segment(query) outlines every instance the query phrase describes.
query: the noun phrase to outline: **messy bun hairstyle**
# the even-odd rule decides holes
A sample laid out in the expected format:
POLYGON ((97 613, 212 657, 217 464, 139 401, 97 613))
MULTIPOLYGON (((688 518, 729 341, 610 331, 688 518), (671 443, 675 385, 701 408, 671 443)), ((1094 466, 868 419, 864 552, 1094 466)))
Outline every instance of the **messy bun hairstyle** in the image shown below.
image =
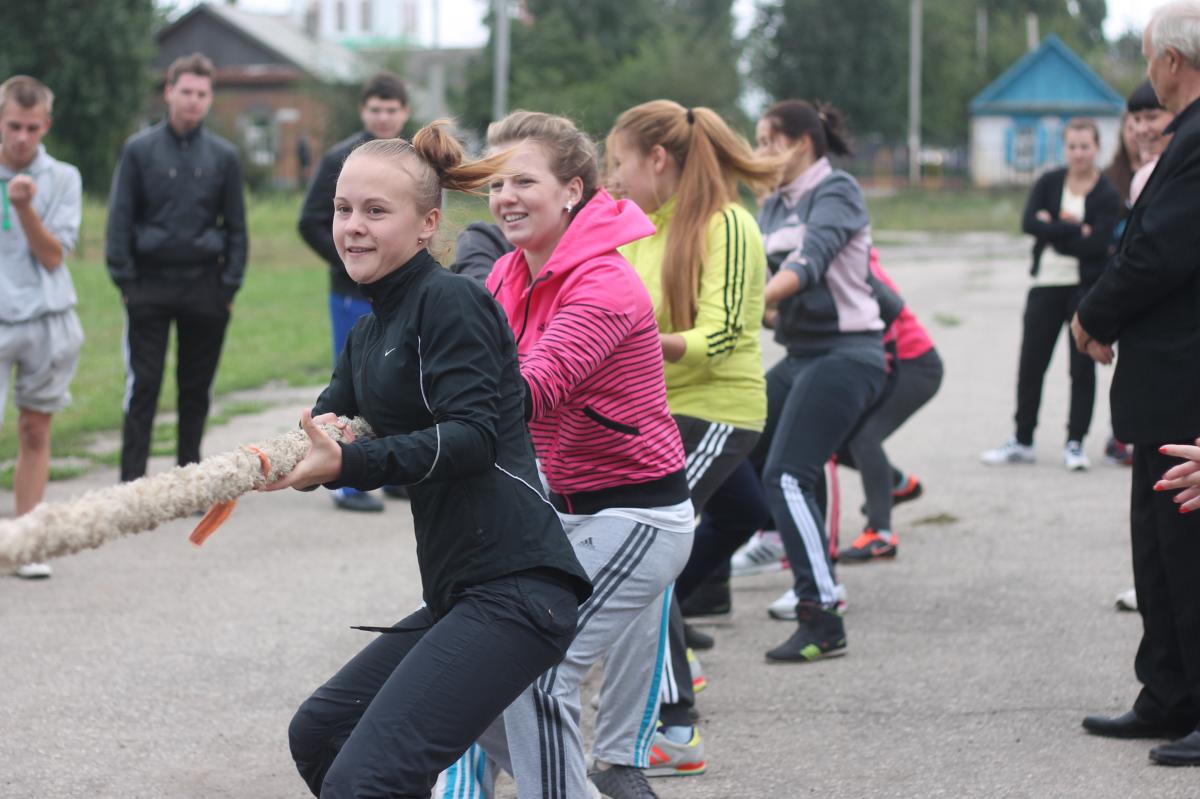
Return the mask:
POLYGON ((844 125, 843 114, 834 106, 826 103, 815 105, 803 100, 783 100, 772 105, 762 114, 774 131, 781 133, 794 143, 807 134, 812 140, 814 156, 819 159, 830 152, 838 156, 850 155, 851 151, 844 125))
POLYGON ((402 139, 376 139, 364 143, 353 150, 347 160, 368 156, 393 161, 410 175, 414 184, 414 203, 419 213, 424 214, 433 209, 441 208, 442 190, 473 192, 490 182, 506 159, 504 154, 493 155, 479 160, 467 160, 463 147, 452 134, 452 120, 439 119, 420 129, 410 141, 402 139))

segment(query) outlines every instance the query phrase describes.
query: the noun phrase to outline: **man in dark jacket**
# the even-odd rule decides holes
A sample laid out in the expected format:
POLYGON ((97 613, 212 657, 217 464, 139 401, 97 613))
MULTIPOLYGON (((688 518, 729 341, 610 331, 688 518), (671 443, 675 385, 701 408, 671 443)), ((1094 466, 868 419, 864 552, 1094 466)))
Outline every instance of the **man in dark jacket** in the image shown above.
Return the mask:
POLYGON ((175 322, 177 338, 178 432, 178 464, 199 462, 201 440, 209 406, 209 396, 234 298, 243 281, 247 260, 247 243, 242 176, 237 151, 231 143, 205 130, 202 123, 212 103, 213 63, 200 53, 178 59, 168 68, 164 94, 168 118, 126 141, 113 179, 109 203, 106 249, 107 267, 124 300, 127 316, 126 344, 127 384, 121 458, 121 480, 133 480, 145 474, 171 322, 175 322))
MULTIPOLYGON (((334 214, 333 201, 342 164, 353 149, 368 140, 398 138, 411 112, 406 86, 398 76, 384 71, 371 77, 363 87, 359 109, 363 130, 336 144, 325 153, 309 186, 301 211, 298 226, 302 238, 315 253, 328 263, 330 270, 329 310, 331 318, 333 361, 336 365, 347 337, 358 318, 370 312, 371 306, 360 287, 347 274, 337 252, 332 232, 334 214)), ((375 512, 383 510, 383 504, 373 496, 350 488, 343 488, 334 493, 335 506, 346 510, 375 512)), ((385 487, 388 495, 405 496, 403 487, 385 487)))
POLYGON ((1161 444, 1194 440, 1200 433, 1200 229, 1196 222, 1200 210, 1200 34, 1200 2, 1190 0, 1163 5, 1153 17, 1143 38, 1149 77, 1162 104, 1177 117, 1167 131, 1175 134, 1130 214, 1116 260, 1081 303, 1072 327, 1077 346, 1102 362, 1112 361, 1112 344, 1119 341, 1120 351, 1111 393, 1114 434, 1134 444, 1131 501, 1132 555, 1138 608, 1143 620, 1143 635, 1135 660, 1135 672, 1143 687, 1131 711, 1117 717, 1088 716, 1082 726, 1095 735, 1131 738, 1179 738, 1149 750, 1152 761, 1169 765, 1200 765, 1200 524, 1200 514, 1182 516, 1168 493, 1153 490, 1157 479, 1176 461, 1158 452, 1161 444))

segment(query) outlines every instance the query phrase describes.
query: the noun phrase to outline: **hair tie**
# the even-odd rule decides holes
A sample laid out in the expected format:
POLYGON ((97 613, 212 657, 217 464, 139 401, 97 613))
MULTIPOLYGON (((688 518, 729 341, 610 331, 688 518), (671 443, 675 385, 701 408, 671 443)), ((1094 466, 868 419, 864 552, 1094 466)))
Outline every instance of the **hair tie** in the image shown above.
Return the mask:
POLYGON ((688 124, 690 125, 694 124, 695 120, 693 109, 689 107, 686 110, 686 119, 688 124))

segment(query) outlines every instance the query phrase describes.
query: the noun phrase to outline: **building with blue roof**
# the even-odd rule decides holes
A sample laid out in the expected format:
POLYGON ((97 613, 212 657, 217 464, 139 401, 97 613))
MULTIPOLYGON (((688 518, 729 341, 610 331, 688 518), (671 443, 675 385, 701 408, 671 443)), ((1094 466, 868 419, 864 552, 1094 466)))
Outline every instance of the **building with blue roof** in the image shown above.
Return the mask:
POLYGON ((969 104, 970 126, 970 170, 973 183, 980 186, 1028 184, 1044 171, 1064 165, 1062 132, 1071 117, 1091 117, 1098 125, 1101 139, 1098 163, 1103 167, 1110 161, 1117 145, 1124 99, 1110 87, 1058 37, 1051 34, 984 89, 969 104))

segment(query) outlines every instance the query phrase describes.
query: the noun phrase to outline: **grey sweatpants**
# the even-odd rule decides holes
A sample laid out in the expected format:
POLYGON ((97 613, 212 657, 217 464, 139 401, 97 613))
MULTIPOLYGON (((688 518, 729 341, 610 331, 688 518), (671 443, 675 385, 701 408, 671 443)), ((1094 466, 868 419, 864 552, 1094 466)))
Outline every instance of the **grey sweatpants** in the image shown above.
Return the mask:
POLYGON ((605 661, 593 754, 596 759, 610 764, 646 767, 656 726, 664 660, 667 656, 667 620, 671 585, 687 561, 694 532, 674 532, 615 515, 564 516, 564 526, 579 560, 594 584, 594 593, 579 609, 576 636, 562 661, 532 684, 478 740, 487 758, 475 746, 442 776, 433 795, 439 799, 490 798, 497 767, 513 775, 520 799, 573 799, 590 796, 580 724, 581 708, 580 684, 594 663, 605 661))

